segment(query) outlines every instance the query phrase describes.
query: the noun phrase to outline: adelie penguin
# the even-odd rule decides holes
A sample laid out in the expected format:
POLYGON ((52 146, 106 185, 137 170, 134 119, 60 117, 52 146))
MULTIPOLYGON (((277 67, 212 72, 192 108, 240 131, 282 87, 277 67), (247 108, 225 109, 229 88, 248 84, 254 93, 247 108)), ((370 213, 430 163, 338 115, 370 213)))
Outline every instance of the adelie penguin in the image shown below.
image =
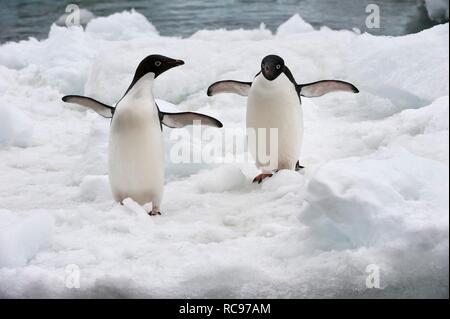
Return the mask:
POLYGON ((152 202, 152 209, 149 215, 160 215, 160 206, 163 194, 165 174, 163 137, 162 130, 163 125, 173 128, 178 128, 193 124, 194 121, 200 121, 202 125, 217 127, 222 127, 221 122, 211 117, 193 112, 167 113, 160 111, 153 95, 153 85, 156 78, 167 70, 184 64, 183 61, 174 59, 160 55, 150 55, 141 61, 135 72, 134 78, 123 96, 114 107, 107 105, 88 97, 73 95, 64 96, 62 101, 77 104, 90 108, 105 118, 112 118, 110 127, 109 148, 109 180, 113 195, 116 201, 120 202, 129 197, 141 205, 152 202))
MULTIPOLYGON (((262 173, 255 177, 254 182, 261 183, 265 177, 270 177, 275 172, 281 169, 298 170, 302 168, 299 164, 299 158, 303 135, 303 120, 301 104, 301 97, 318 97, 330 92, 343 91, 355 93, 359 92, 355 86, 347 82, 335 80, 326 80, 304 84, 297 84, 292 74, 282 58, 276 55, 268 55, 261 61, 261 69, 252 82, 243 82, 231 80, 220 81, 213 84, 209 87, 207 93, 209 97, 219 93, 233 93, 248 97, 247 104, 246 124, 248 132, 251 129, 256 138, 248 139, 250 153, 256 161, 256 165, 262 173), (271 128, 278 129, 278 146, 275 154, 270 154, 269 158, 273 159, 276 154, 276 160, 263 159, 258 150, 258 141, 270 141, 269 134, 271 128)), ((266 149, 271 146, 266 143, 266 149)))

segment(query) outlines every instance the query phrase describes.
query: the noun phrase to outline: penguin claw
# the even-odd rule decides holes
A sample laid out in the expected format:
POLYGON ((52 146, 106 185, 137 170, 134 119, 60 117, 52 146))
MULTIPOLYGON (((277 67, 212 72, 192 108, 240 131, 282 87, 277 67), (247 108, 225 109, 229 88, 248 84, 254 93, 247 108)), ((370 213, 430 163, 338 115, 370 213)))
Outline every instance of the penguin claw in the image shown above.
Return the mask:
POLYGON ((253 179, 253 183, 256 183, 261 184, 264 179, 267 178, 271 177, 274 175, 272 174, 262 173, 264 174, 260 174, 253 179))
POLYGON ((148 213, 150 217, 151 216, 156 216, 161 215, 161 212, 157 211, 157 212, 152 211, 148 213))
POLYGON ((296 170, 297 172, 305 168, 305 167, 299 164, 299 160, 296 164, 295 168, 295 172, 296 170))

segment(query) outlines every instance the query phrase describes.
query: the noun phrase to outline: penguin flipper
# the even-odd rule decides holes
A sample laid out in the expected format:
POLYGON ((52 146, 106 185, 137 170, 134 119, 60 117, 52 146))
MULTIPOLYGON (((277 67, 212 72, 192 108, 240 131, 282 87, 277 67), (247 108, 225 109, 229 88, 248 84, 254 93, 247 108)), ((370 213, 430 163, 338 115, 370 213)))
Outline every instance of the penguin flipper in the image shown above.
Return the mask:
POLYGON ((114 113, 115 108, 111 106, 107 105, 88 97, 76 95, 67 95, 62 98, 63 102, 78 104, 91 109, 93 110, 100 115, 106 118, 112 118, 114 113))
POLYGON ((208 96, 212 96, 221 93, 234 93, 243 96, 248 96, 248 93, 251 86, 252 82, 245 82, 230 80, 226 80, 222 81, 219 81, 214 83, 208 87, 207 94, 208 96))
POLYGON ((196 122, 199 122, 199 124, 208 126, 217 127, 221 128, 223 125, 220 121, 212 117, 203 114, 191 112, 171 113, 160 112, 160 117, 161 123, 168 127, 173 128, 180 128, 185 126, 197 124, 196 122))
POLYGON ((311 83, 303 84, 299 84, 296 88, 299 95, 306 97, 318 97, 331 92, 340 91, 350 92, 355 93, 359 93, 359 90, 352 84, 347 82, 336 80, 322 80, 324 81, 319 81, 311 83))

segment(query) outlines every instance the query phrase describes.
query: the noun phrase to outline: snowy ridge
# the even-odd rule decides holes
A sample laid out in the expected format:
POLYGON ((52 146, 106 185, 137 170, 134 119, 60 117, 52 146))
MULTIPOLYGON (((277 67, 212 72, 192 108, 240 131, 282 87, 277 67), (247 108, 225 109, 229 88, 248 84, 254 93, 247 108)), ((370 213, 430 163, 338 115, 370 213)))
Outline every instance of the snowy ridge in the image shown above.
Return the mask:
MULTIPOLYGON (((186 39, 162 37, 142 15, 133 11, 90 20, 85 29, 52 26, 48 39, 3 44, 0 48, 0 297, 383 297, 448 297, 449 188, 448 153, 449 80, 448 23, 405 37, 378 37, 346 31, 313 30, 298 16, 292 18, 274 34, 264 28, 253 30, 203 30, 186 39), (161 76, 156 83, 155 94, 162 109, 195 110, 217 117, 228 127, 243 127, 245 123, 245 98, 223 94, 212 99, 206 96, 206 87, 214 81, 227 78, 249 81, 258 70, 260 59, 270 53, 281 55, 299 83, 331 78, 352 81, 360 90, 361 94, 334 94, 315 99, 303 99, 305 137, 301 160, 306 169, 303 173, 282 171, 261 185, 251 185, 256 169, 250 164, 167 164, 167 182, 161 217, 150 219, 144 210, 129 200, 124 207, 113 203, 109 189, 106 163, 109 121, 81 108, 62 103, 60 97, 66 94, 85 94, 111 104, 119 99, 128 85, 139 60, 152 52, 186 60, 186 65, 161 76), (77 263, 81 272, 81 289, 67 289, 65 285, 65 266, 77 263), (365 289, 366 266, 374 263, 381 268, 381 289, 365 289)), ((166 150, 173 143, 166 129, 166 150)))

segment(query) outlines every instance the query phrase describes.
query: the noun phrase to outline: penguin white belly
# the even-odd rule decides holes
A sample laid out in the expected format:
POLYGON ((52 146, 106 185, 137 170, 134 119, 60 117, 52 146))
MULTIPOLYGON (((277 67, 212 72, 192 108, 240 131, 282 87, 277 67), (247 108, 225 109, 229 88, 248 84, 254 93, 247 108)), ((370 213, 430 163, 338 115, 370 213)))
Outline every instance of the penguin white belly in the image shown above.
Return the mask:
POLYGON ((299 157, 303 134, 303 122, 301 104, 293 83, 283 74, 279 75, 274 81, 269 81, 260 74, 254 79, 248 95, 247 108, 247 124, 248 134, 256 134, 256 139, 248 138, 250 152, 256 162, 256 166, 265 172, 269 172, 279 169, 294 169, 299 157), (269 136, 271 127, 277 129, 278 133, 278 147, 274 147, 269 136), (264 134, 267 134, 265 150, 260 147, 264 143, 257 145, 258 141, 263 141, 264 134), (257 130, 263 128, 267 133, 257 130), (251 130, 256 133, 250 133, 251 130))
POLYGON ((164 184, 164 152, 163 137, 160 125, 158 110, 154 102, 150 87, 138 83, 134 89, 118 105, 111 124, 111 130, 109 144, 109 176, 112 192, 116 200, 120 202, 129 197, 142 205, 146 203, 152 202, 153 206, 159 206, 162 199, 164 184))

